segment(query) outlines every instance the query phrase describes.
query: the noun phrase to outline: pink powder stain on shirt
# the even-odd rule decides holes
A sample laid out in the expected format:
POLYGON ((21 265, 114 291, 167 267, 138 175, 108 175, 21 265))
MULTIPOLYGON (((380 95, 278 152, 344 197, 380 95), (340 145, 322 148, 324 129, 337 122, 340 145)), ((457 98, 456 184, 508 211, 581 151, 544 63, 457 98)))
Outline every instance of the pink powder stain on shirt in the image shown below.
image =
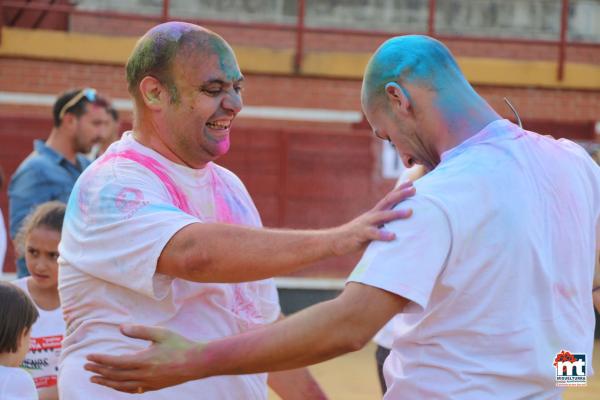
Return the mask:
POLYGON ((577 293, 574 289, 570 288, 562 283, 555 283, 553 288, 555 293, 563 297, 564 298, 568 299, 572 297, 577 293))
MULTIPOLYGON (((253 290, 255 283, 251 282, 233 284, 233 304, 231 310, 242 322, 240 322, 243 331, 264 323, 264 316, 259 310, 258 302, 260 302, 253 290)), ((234 201, 235 192, 223 181, 217 178, 215 172, 211 170, 211 184, 213 192, 218 222, 233 224, 243 224, 242 217, 232 209, 230 202, 234 201)))
MULTIPOLYGON (((175 184, 165 171, 163 166, 159 162, 152 158, 141 154, 132 150, 127 150, 122 152, 108 154, 100 160, 98 164, 102 164, 114 158, 125 158, 136 162, 152 171, 163 183, 167 189, 175 206, 188 213, 192 214, 189 204, 185 195, 175 184)), ((248 329, 259 324, 263 323, 264 317, 258 310, 253 297, 248 291, 252 291, 252 283, 242 283, 234 285, 234 304, 232 312, 244 321, 244 328, 248 329)), ((213 191, 218 221, 226 223, 238 224, 242 223, 239 216, 232 210, 227 200, 227 194, 234 195, 232 189, 227 186, 224 182, 215 178, 214 171, 210 171, 213 174, 211 183, 213 191)))
POLYGON ((217 212, 217 217, 219 221, 226 223, 235 223, 235 219, 227 203, 223 197, 222 194, 215 190, 215 204, 217 212))
POLYGON ((175 206, 187 213, 192 214, 187 198, 165 171, 163 165, 151 157, 144 155, 132 150, 125 150, 125 151, 109 154, 101 159, 98 164, 103 164, 112 159, 117 158, 125 158, 136 162, 145 167, 155 174, 161 181, 167 190, 175 206))
POLYGON ((248 329, 264 323, 264 316, 259 312, 255 303, 256 301, 253 296, 249 296, 248 290, 252 290, 253 283, 246 283, 234 284, 234 305, 232 312, 238 316, 243 322, 243 328, 248 329))
POLYGON ((232 190, 224 183, 220 180, 216 179, 213 172, 211 183, 213 191, 217 215, 217 219, 221 222, 232 224, 237 224, 241 223, 239 217, 232 210, 226 199, 226 193, 232 193, 232 190))

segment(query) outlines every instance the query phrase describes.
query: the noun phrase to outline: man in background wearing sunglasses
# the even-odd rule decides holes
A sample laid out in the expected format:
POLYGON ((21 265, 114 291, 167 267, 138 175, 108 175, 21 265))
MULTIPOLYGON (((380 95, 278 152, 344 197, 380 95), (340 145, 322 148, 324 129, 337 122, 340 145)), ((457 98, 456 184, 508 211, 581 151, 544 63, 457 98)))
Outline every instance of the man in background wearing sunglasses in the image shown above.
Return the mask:
MULTIPOLYGON (((75 182, 81 173, 91 162, 83 155, 89 152, 94 144, 98 142, 105 134, 110 118, 108 113, 109 103, 90 88, 67 91, 58 97, 53 107, 53 127, 46 141, 34 140, 34 151, 21 163, 12 177, 8 188, 9 206, 10 236, 14 239, 24 219, 34 207, 42 203, 52 200, 67 201, 75 182)), ((17 273, 19 277, 28 275, 23 256, 17 260, 17 273)))

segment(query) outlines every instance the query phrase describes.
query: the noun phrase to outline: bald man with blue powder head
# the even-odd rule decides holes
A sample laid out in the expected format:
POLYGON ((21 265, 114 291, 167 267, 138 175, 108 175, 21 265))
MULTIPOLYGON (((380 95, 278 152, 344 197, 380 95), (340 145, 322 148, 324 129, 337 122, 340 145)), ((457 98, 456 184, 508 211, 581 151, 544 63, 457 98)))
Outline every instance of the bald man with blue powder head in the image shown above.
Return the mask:
POLYGON ((361 98, 363 110, 377 137, 393 142, 407 168, 418 163, 431 171, 415 183, 417 194, 404 203, 415 211, 412 218, 386 224, 396 235, 396 241, 371 243, 352 273, 340 297, 311 307, 273 325, 211 343, 193 343, 163 329, 137 326, 124 327, 124 334, 154 342, 147 350, 125 357, 91 356, 87 368, 98 374, 93 381, 124 391, 142 385, 146 391, 216 375, 240 374, 289 369, 319 362, 362 348, 383 325, 394 316, 394 343, 384 369, 388 389, 384 399, 560 399, 562 377, 591 373, 594 324, 592 293, 600 234, 600 170, 586 152, 576 144, 523 130, 500 116, 468 83, 450 52, 441 42, 425 36, 402 36, 389 39, 373 54, 364 76, 361 98), (576 365, 562 365, 557 356, 563 350, 579 357, 576 365), (179 371, 194 371, 182 376, 179 371))

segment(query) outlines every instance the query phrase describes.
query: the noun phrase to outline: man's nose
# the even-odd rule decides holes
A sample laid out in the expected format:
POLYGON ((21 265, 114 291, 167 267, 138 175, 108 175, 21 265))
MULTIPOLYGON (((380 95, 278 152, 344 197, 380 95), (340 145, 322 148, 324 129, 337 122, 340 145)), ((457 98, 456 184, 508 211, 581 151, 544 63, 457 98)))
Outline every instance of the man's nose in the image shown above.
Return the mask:
POLYGON ((243 102, 242 99, 241 94, 233 91, 227 95, 223 100, 222 105, 223 108, 233 113, 234 116, 238 114, 241 110, 243 106, 243 102))

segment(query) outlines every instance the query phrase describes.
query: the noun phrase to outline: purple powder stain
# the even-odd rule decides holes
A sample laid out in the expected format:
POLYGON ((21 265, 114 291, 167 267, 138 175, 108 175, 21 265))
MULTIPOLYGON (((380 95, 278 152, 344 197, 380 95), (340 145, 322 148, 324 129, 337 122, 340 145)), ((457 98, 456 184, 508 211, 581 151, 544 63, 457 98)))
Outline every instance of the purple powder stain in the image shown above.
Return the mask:
MULTIPOLYGON (((212 186, 217 216, 217 219, 221 222, 232 224, 241 223, 239 218, 232 210, 226 198, 225 191, 223 187, 225 184, 216 180, 213 171, 211 184, 212 186)), ((229 190, 229 187, 224 188, 229 190)))
POLYGON ((237 219, 231 210, 227 202, 223 197, 223 194, 219 191, 215 189, 214 193, 216 210, 217 212, 217 217, 219 221, 230 224, 234 224, 237 223, 237 219))
POLYGON ((215 177, 216 172, 213 172, 211 185, 213 190, 215 204, 218 220, 225 223, 236 224, 243 224, 245 220, 244 216, 248 215, 248 208, 243 205, 236 195, 236 191, 224 182, 215 177))
POLYGON ((79 189, 77 198, 78 200, 78 205, 81 212, 84 217, 88 215, 89 211, 89 197, 90 197, 87 189, 88 187, 87 182, 88 184, 87 180, 85 181, 84 181, 79 189))

